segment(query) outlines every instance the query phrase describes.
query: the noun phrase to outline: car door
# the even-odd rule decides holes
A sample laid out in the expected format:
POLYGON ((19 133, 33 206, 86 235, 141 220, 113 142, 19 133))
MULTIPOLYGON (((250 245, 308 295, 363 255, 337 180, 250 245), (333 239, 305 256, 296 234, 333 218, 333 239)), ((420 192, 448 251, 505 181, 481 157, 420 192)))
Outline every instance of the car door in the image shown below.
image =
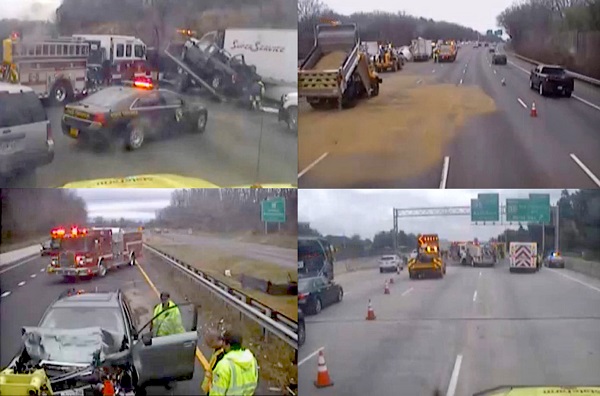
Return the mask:
POLYGON ((133 348, 133 360, 138 376, 138 386, 145 386, 156 384, 163 384, 170 381, 190 380, 194 374, 196 350, 198 337, 197 330, 197 307, 192 304, 178 304, 182 319, 182 323, 186 332, 177 334, 157 337, 150 337, 152 333, 145 333, 137 338, 133 348))
POLYGON ((183 100, 175 93, 167 90, 161 90, 159 92, 161 99, 161 103, 164 108, 164 114, 163 112, 165 127, 171 132, 180 132, 183 128, 186 121, 185 117, 186 117, 183 100))
POLYGON ((151 92, 146 92, 137 98, 132 105, 130 109, 137 111, 139 118, 143 118, 152 128, 147 132, 154 136, 158 136, 164 133, 168 127, 167 122, 166 110, 163 104, 162 99, 158 91, 149 91, 151 92))

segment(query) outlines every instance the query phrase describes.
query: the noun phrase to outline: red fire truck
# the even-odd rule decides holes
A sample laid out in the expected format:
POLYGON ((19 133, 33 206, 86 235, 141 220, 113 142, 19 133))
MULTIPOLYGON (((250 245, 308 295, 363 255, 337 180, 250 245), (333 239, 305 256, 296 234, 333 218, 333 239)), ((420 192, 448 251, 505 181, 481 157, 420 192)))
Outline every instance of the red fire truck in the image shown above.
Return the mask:
POLYGON ((59 274, 66 278, 97 275, 104 278, 108 270, 125 265, 133 266, 142 254, 142 233, 139 229, 133 230, 126 230, 119 228, 80 228, 74 225, 70 230, 66 230, 61 240, 57 255, 52 257, 52 261, 46 270, 50 274, 59 274))

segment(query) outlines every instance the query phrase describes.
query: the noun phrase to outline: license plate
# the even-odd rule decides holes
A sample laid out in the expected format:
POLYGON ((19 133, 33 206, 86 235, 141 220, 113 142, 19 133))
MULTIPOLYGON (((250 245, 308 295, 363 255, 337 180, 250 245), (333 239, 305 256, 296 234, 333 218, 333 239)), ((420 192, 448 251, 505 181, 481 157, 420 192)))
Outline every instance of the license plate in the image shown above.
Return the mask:
POLYGON ((74 389, 70 390, 66 390, 59 393, 60 395, 61 396, 84 396, 84 390, 82 389, 74 389))
POLYGON ((77 138, 79 133, 79 131, 78 130, 74 128, 70 128, 69 134, 73 137, 77 138))
POLYGON ((0 153, 6 154, 17 150, 17 145, 16 141, 7 141, 9 142, 4 142, 0 143, 0 153))

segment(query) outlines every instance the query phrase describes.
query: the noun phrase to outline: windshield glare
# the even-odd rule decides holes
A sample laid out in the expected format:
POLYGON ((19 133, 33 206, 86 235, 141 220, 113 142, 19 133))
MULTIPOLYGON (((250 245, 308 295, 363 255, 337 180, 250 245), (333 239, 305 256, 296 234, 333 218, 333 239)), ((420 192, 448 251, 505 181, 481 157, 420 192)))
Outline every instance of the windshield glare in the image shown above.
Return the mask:
POLYGON ((124 334, 125 330, 123 326, 123 319, 119 311, 114 308, 80 307, 62 307, 58 308, 54 308, 48 312, 39 326, 43 328, 68 329, 78 329, 90 327, 100 327, 109 331, 120 334, 124 334))

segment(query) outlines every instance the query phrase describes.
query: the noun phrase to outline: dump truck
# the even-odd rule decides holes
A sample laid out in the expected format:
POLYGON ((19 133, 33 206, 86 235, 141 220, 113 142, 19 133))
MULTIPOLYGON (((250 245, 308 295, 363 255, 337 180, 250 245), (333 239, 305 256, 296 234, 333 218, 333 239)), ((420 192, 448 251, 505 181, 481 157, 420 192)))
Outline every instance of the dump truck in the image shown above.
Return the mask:
POLYGON ((315 42, 308 56, 301 62, 298 73, 298 93, 300 97, 305 97, 310 105, 315 109, 340 108, 350 108, 355 106, 360 99, 373 97, 379 95, 379 86, 382 81, 368 60, 368 54, 362 50, 357 25, 355 24, 326 23, 315 26, 315 42))
POLYGON ((537 243, 533 242, 510 242, 509 247, 509 272, 534 272, 538 270, 538 266, 537 243))
POLYGON ((417 279, 429 275, 435 276, 441 278, 446 274, 446 266, 445 261, 440 257, 439 238, 437 234, 428 234, 426 235, 419 235, 417 241, 418 244, 417 255, 410 258, 407 265, 410 279, 417 279))

